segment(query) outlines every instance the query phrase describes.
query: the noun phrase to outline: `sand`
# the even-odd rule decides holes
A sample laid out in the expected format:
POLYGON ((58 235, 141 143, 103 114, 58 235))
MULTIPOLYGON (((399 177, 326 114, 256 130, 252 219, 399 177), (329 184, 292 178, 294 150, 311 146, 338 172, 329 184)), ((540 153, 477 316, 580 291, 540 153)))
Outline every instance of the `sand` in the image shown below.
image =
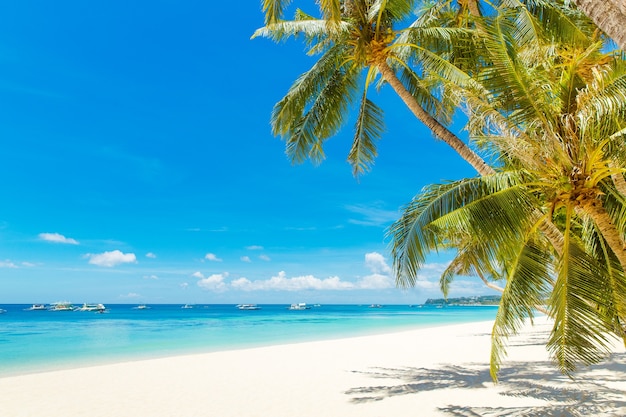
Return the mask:
POLYGON ((407 331, 398 333, 146 360, 0 378, 0 416, 13 417, 29 416, 176 417, 212 416, 219 417, 309 417, 499 416, 626 416, 626 353, 620 345, 606 363, 579 371, 574 381, 560 374, 551 363, 544 347, 550 324, 543 319, 510 341, 509 353, 497 385, 492 383, 488 370, 491 321, 407 331))

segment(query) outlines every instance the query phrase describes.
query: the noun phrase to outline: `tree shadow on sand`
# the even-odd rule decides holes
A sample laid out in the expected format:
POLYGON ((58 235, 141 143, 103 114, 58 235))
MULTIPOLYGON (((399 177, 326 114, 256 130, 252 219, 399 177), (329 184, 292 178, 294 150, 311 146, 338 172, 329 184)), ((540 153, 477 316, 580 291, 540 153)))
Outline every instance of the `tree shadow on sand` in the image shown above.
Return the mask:
MULTIPOLYGON (((530 401, 534 405, 526 407, 472 407, 457 405, 450 405, 438 409, 442 414, 460 417, 517 417, 552 416, 567 417, 590 416, 626 416, 626 393, 622 390, 611 387, 612 383, 625 381, 626 377, 626 353, 613 354, 609 360, 600 365, 587 368, 576 374, 573 380, 559 373, 550 362, 519 363, 509 362, 506 369, 502 369, 497 387, 499 395, 545 401, 547 405, 537 406, 535 401, 530 401), (588 373, 599 370, 606 370, 599 379, 588 373)), ((386 384, 372 386, 356 387, 346 391, 353 403, 358 404, 378 401, 397 396, 414 394, 452 388, 472 390, 495 389, 486 364, 465 364, 463 365, 445 365, 434 368, 374 368, 364 372, 358 371, 353 372, 365 374, 374 379, 388 380, 386 384)))

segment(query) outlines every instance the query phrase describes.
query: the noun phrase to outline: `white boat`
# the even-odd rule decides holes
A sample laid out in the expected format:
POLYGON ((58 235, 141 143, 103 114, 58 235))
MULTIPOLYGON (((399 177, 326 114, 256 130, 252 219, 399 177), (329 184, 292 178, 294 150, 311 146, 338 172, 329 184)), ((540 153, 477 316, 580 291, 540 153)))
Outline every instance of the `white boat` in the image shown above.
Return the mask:
POLYGON ((63 311, 72 311, 74 310, 74 306, 70 303, 65 301, 61 302, 52 303, 50 306, 47 310, 50 311, 56 311, 54 312, 63 311))
POLYGON ((30 307, 25 309, 25 311, 43 311, 47 310, 46 306, 43 304, 34 304, 30 307))
POLYGON ((262 308, 260 307, 255 304, 240 304, 236 306, 238 307, 237 308, 241 310, 258 310, 262 308))
POLYGON ((368 307, 370 308, 381 308, 383 307, 379 304, 373 304, 368 307))
POLYGON ((193 307, 193 305, 186 304, 181 307, 183 309, 192 309, 193 307))
POLYGON ((142 310, 146 309, 150 309, 151 307, 145 305, 145 304, 141 304, 135 307, 132 308, 135 309, 142 310))
POLYGON ((306 310, 312 308, 306 305, 308 304, 304 303, 298 303, 296 304, 291 304, 289 308, 287 309, 292 310, 306 310))
POLYGON ((7 312, 7 310, 0 308, 0 314, 8 313, 7 312))
POLYGON ((102 304, 90 304, 84 303, 82 307, 77 308, 76 311, 87 312, 102 312, 106 310, 106 307, 102 304))

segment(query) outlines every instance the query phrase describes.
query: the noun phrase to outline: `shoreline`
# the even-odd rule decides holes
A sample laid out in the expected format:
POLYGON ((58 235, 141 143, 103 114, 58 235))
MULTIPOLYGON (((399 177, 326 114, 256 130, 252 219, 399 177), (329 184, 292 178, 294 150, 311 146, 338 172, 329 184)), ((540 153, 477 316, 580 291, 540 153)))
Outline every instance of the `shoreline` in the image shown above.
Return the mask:
POLYGON ((519 335, 510 339, 507 358, 503 364, 499 383, 495 386, 489 377, 488 368, 491 321, 441 326, 384 334, 159 358, 0 378, 0 411, 13 417, 90 412, 90 416, 121 417, 143 415, 158 417, 191 416, 249 417, 256 416, 290 417, 327 416, 359 417, 390 416, 468 416, 579 415, 614 416, 626 414, 626 352, 618 346, 611 359, 599 365, 581 370, 574 381, 560 374, 551 364, 544 344, 551 325, 543 318, 538 318, 534 327, 526 326, 519 335))
POLYGON ((170 352, 158 351, 151 351, 129 355, 110 356, 97 358, 89 357, 80 359, 60 360, 54 364, 48 364, 39 369, 35 369, 42 364, 37 364, 32 367, 26 367, 20 364, 8 371, 0 369, 0 379, 56 372, 69 371, 77 369, 90 368, 139 362, 165 360, 178 357, 197 356, 227 352, 233 352, 267 348, 279 346, 289 346, 312 343, 332 342, 357 338, 380 337, 401 333, 456 326, 469 325, 481 323, 492 325, 493 320, 483 320, 472 322, 434 324, 430 323, 408 326, 404 325, 397 325, 386 328, 361 329, 353 334, 342 336, 331 334, 325 335, 311 339, 299 339, 289 342, 284 340, 261 342, 251 345, 247 343, 241 344, 221 346, 215 346, 211 348, 203 347, 196 347, 185 350, 170 352))
POLYGON ((271 305, 259 312, 242 312, 229 305, 209 308, 182 309, 177 305, 156 306, 149 312, 132 310, 126 305, 113 305, 108 314, 59 313, 13 311, 0 321, 9 325, 3 334, 5 343, 0 362, 0 378, 20 375, 139 360, 260 347, 299 342, 330 340, 340 338, 384 334, 429 327, 493 319, 496 309, 490 307, 476 308, 420 309, 403 306, 387 306, 383 309, 370 309, 365 306, 345 305, 333 305, 301 312, 289 312, 281 305, 271 305))

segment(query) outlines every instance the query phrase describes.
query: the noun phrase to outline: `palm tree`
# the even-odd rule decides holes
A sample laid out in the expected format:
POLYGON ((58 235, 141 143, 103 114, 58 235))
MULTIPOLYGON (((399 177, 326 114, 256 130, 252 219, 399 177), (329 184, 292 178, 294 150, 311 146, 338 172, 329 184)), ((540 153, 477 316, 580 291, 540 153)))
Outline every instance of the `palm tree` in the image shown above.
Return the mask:
POLYGON ((482 38, 474 45, 472 19, 448 23, 450 28, 434 23, 446 18, 445 7, 434 4, 434 12, 399 33, 393 26, 407 18, 413 1, 320 0, 321 20, 297 10, 294 21, 281 20, 287 1, 265 0, 266 26, 253 34, 279 41, 301 34, 313 54, 322 54, 314 66, 294 83, 285 97, 273 108, 272 131, 286 139, 288 156, 295 162, 323 159, 323 143, 340 129, 350 104, 360 104, 355 135, 349 158, 356 174, 367 170, 376 154, 376 140, 383 134, 382 110, 369 100, 367 92, 376 79, 388 83, 422 122, 466 159, 483 176, 463 182, 425 211, 408 209, 391 230, 394 259, 399 284, 410 284, 428 251, 452 245, 463 250, 450 271, 473 270, 478 276, 505 277, 506 283, 493 334, 492 374, 495 378, 504 350, 503 339, 517 330, 522 319, 532 317, 535 306, 547 301, 556 323, 548 346, 565 373, 574 370, 578 362, 598 362, 607 348, 606 331, 622 336, 621 320, 626 319, 624 274, 626 259, 620 251, 626 224, 622 189, 624 152, 620 143, 624 121, 623 79, 617 61, 602 53, 602 45, 592 33, 595 27, 560 3, 535 0, 526 4, 512 0, 494 1, 499 8, 497 16, 479 19, 477 10, 467 7, 482 38), (432 94, 431 86, 438 83, 458 96, 468 111, 473 139, 500 156, 498 173, 444 126, 451 103, 432 94), (448 238, 461 230, 470 240, 448 238))
MULTIPOLYGON (((622 55, 608 54, 594 32, 595 27, 570 8, 560 6, 556 9, 535 0, 530 8, 505 10, 481 23, 484 50, 480 51, 485 67, 474 75, 480 87, 457 89, 470 118, 469 127, 473 137, 497 149, 502 161, 498 172, 490 176, 468 179, 427 189, 408 205, 401 218, 390 229, 395 270, 401 285, 412 285, 419 269, 430 251, 453 246, 459 250, 451 269, 507 279, 492 335, 492 376, 496 377, 505 350, 504 339, 517 331, 524 318, 533 317, 534 306, 546 302, 555 323, 548 346, 563 372, 572 373, 579 363, 589 364, 599 361, 610 348, 608 334, 624 338, 623 322, 626 317, 626 262, 623 237, 626 233, 626 197, 619 188, 626 166, 624 138, 626 132, 626 68, 622 55), (562 245, 558 248, 539 230, 545 220, 554 222, 563 234, 562 245), (528 35, 538 28, 549 36, 528 35)), ((442 276, 442 283, 447 286, 452 275, 442 276)))
POLYGON ((369 99, 368 90, 380 75, 380 82, 389 84, 417 118, 468 162, 483 176, 493 172, 492 168, 466 144, 445 126, 452 112, 433 93, 433 89, 403 59, 411 49, 410 58, 418 60, 423 72, 434 70, 459 84, 469 80, 468 76, 436 53, 453 50, 455 46, 471 41, 472 31, 465 28, 441 28, 426 27, 415 24, 403 31, 394 30, 394 26, 407 20, 413 11, 415 1, 403 0, 376 1, 372 0, 327 0, 319 2, 322 18, 318 19, 298 10, 295 19, 290 21, 281 20, 288 1, 266 0, 263 7, 266 26, 256 31, 252 37, 267 37, 279 42, 291 37, 303 36, 311 54, 322 54, 311 69, 298 78, 285 96, 274 108, 272 115, 273 134, 285 137, 286 151, 292 161, 301 162, 308 158, 318 163, 324 158, 323 143, 338 131, 345 121, 350 106, 356 102, 359 107, 353 143, 348 159, 356 175, 368 170, 376 154, 376 141, 381 137, 384 127, 382 110, 369 99))

